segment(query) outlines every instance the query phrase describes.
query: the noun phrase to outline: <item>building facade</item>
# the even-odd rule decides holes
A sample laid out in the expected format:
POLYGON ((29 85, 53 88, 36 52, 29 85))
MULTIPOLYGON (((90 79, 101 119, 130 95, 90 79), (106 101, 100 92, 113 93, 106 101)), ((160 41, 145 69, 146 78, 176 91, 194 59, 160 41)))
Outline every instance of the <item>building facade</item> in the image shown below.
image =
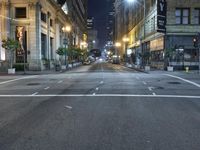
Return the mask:
POLYGON ((98 32, 95 28, 95 22, 94 17, 88 17, 87 22, 87 26, 88 40, 88 48, 89 50, 96 49, 97 49, 98 45, 98 32))
MULTIPOLYGON (((63 39, 65 38, 65 34, 62 29, 62 28, 69 24, 72 28, 72 30, 68 36, 68 45, 79 46, 83 38, 83 34, 86 34, 86 24, 87 10, 86 12, 87 1, 78 0, 74 1, 54 0, 0 0, 0 41, 9 37, 15 39, 19 40, 22 44, 23 49, 16 50, 15 55, 14 61, 17 65, 24 62, 23 50, 25 53, 25 61, 27 64, 29 70, 40 70, 51 69, 54 67, 55 61, 59 59, 59 57, 56 53, 56 51, 59 47, 63 47, 63 39)), ((2 66, 7 64, 8 59, 8 55, 4 49, 0 45, 0 61, 2 66)))
MULTIPOLYGON (((115 3, 116 14, 115 15, 115 41, 121 41, 125 37, 129 38, 127 49, 132 52, 132 59, 134 64, 141 65, 146 65, 150 61, 151 66, 154 67, 163 69, 168 65, 172 65, 178 69, 182 69, 186 67, 194 68, 198 68, 199 56, 198 48, 193 47, 193 39, 197 36, 200 29, 200 1, 194 0, 138 0, 137 3, 131 3, 127 4, 119 0, 116 0, 115 3), (170 62, 166 62, 166 56, 169 51, 171 51, 170 62), (162 17, 163 14, 159 14, 164 8, 164 20, 162 17), (151 55, 148 62, 147 60, 147 54, 151 55)), ((121 55, 125 53, 125 46, 121 48, 121 55)))

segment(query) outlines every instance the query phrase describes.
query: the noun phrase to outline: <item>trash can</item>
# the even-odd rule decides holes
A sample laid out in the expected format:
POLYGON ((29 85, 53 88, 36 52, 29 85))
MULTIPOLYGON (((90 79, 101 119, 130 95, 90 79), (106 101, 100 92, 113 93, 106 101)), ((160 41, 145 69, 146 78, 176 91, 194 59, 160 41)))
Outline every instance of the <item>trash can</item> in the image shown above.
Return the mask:
POLYGON ((60 66, 61 65, 57 64, 55 66, 55 71, 60 71, 60 66))

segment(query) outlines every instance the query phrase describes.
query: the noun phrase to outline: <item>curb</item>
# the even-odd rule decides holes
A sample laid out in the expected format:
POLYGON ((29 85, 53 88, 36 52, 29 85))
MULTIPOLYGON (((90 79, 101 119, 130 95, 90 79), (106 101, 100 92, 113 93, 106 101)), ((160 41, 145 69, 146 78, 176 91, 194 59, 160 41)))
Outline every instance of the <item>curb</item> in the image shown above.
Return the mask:
POLYGON ((150 73, 148 72, 138 68, 132 67, 128 67, 125 65, 121 65, 124 67, 135 70, 139 72, 145 73, 148 74, 150 73))

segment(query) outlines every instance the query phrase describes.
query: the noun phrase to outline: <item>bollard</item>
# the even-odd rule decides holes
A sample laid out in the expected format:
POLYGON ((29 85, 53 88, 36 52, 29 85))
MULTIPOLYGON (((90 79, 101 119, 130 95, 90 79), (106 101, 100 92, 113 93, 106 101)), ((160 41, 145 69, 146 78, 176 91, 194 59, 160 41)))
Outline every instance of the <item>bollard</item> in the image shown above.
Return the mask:
POLYGON ((186 67, 185 69, 187 74, 189 71, 189 67, 186 67))

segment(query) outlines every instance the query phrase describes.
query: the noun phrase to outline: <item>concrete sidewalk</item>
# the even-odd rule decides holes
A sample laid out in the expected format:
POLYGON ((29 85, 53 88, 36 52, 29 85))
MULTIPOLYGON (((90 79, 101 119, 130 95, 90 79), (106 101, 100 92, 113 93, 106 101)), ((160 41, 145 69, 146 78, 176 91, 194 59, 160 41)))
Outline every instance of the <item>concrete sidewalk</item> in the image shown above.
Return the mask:
POLYGON ((12 75, 13 74, 9 74, 6 72, 0 72, 0 76, 11 76, 26 75, 39 75, 54 74, 58 74, 73 70, 82 66, 82 65, 77 66, 79 65, 72 67, 71 67, 65 70, 56 71, 55 69, 50 70, 36 71, 24 71, 26 72, 22 71, 16 71, 16 73, 12 75))

